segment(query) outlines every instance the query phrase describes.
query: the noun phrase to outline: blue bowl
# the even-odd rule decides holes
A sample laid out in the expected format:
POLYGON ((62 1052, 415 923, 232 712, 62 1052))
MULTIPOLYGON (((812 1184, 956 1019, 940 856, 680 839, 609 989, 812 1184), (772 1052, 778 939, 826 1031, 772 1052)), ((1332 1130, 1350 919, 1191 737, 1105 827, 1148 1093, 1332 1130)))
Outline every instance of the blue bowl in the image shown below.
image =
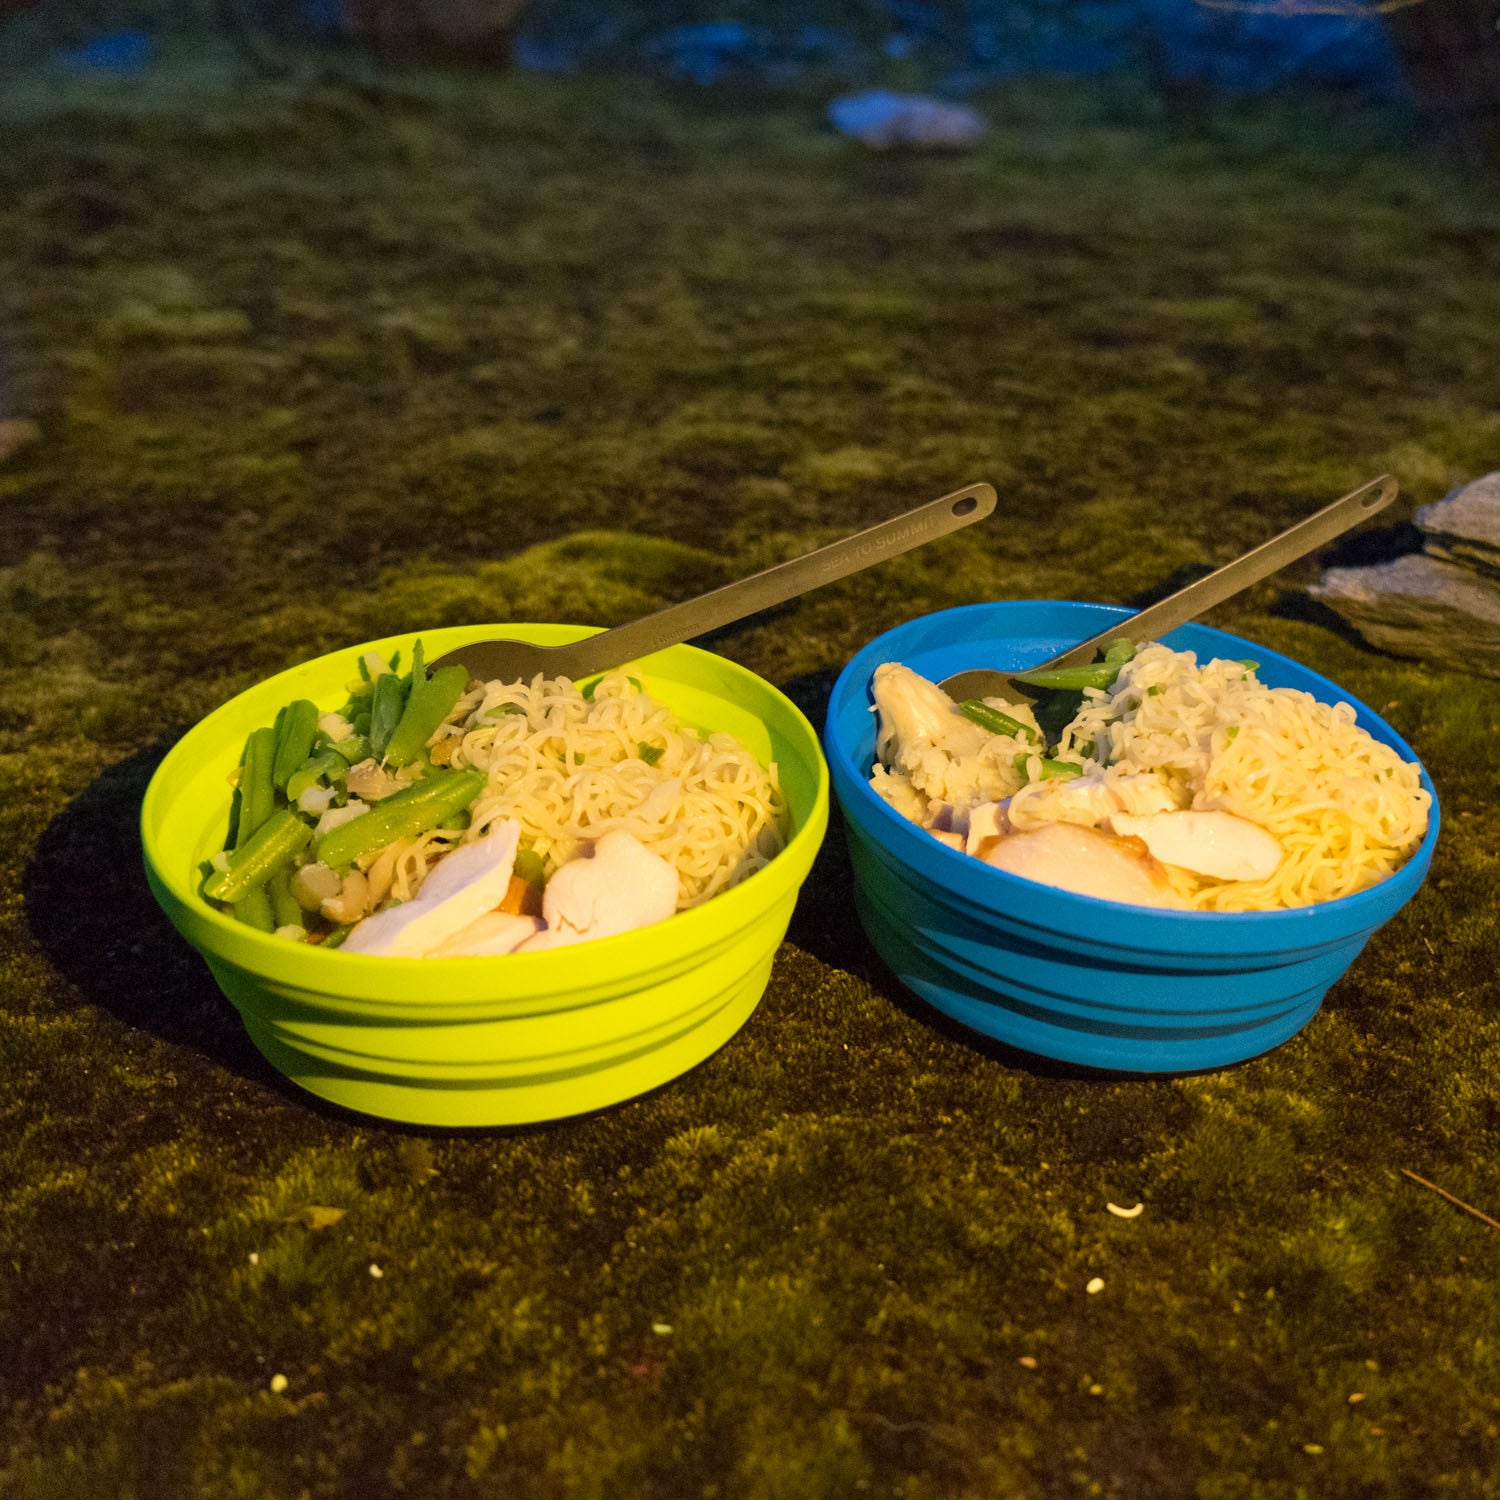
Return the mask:
MULTIPOLYGON (((1129 616, 1128 610, 1097 604, 1029 600, 975 605, 921 617, 875 638, 849 662, 833 688, 824 735, 832 782, 846 821, 855 875, 857 909, 867 934, 887 965, 920 998, 967 1027, 1018 1049, 1072 1064, 1127 1072, 1180 1073, 1222 1067, 1265 1052, 1299 1032, 1369 939, 1418 890, 1428 869, 1440 826, 1436 795, 1425 769, 1421 784, 1433 797, 1429 831, 1409 861, 1385 881, 1347 898, 1285 911, 1228 914, 1168 911, 1105 901, 1025 880, 950 849, 891 809, 869 786, 876 728, 869 683, 878 664, 898 660, 934 681, 976 666, 1021 670, 1129 616)), ((1264 683, 1304 689, 1322 701, 1353 701, 1332 682, 1258 644, 1198 624, 1165 635, 1165 644, 1209 657, 1254 658, 1264 683)), ((1408 760, 1417 759, 1403 740, 1371 710, 1354 702, 1359 725, 1408 760)))

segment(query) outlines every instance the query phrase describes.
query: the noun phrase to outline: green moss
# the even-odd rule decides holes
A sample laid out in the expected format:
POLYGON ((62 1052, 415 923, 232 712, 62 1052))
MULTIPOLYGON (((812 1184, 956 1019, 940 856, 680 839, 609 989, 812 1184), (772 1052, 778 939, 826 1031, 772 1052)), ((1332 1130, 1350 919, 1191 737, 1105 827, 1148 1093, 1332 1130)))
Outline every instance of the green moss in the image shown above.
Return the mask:
POLYGON ((786 686, 816 715, 833 673, 872 634, 919 612, 996 597, 1130 598, 1220 561, 1388 466, 1416 503, 1492 466, 1500 393, 1484 194, 1435 170, 1381 119, 1244 105, 1193 128, 1130 92, 1013 85, 991 98, 992 140, 968 159, 871 158, 812 125, 818 100, 728 110, 618 81, 394 77, 372 92, 312 80, 222 88, 178 72, 153 83, 10 93, 0 163, 0 286, 8 321, 7 398, 43 431, 0 472, 0 1348, 0 1490, 21 1495, 825 1496, 1486 1494, 1500 1465, 1494 1231, 1399 1175, 1406 1166, 1495 1215, 1500 1199, 1496 686, 1364 651, 1295 593, 1311 563, 1219 610, 1219 621, 1319 669, 1388 717, 1431 767, 1447 821, 1428 884, 1339 981, 1306 1032, 1270 1056, 1209 1078, 1116 1081, 1058 1076, 937 1028, 876 964, 850 910, 848 857, 831 837, 753 1021, 712 1060, 642 1101, 533 1132, 415 1133, 317 1108, 261 1064, 211 978, 158 914, 141 878, 134 820, 149 771, 178 731, 270 670, 384 632, 507 617, 619 623, 983 477, 1002 492, 996 519, 715 637, 714 646, 786 686))

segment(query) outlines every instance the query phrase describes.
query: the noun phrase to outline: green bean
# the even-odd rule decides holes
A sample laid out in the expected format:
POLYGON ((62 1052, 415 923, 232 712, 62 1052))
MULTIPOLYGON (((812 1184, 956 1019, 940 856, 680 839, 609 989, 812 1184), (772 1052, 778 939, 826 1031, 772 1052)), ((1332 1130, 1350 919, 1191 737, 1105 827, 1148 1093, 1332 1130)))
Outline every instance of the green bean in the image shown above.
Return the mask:
POLYGON ((1034 670, 1030 672, 1012 674, 1016 681, 1040 688, 1075 691, 1090 688, 1107 688, 1114 682, 1119 670, 1118 664, 1099 662, 1094 664, 1034 670))
POLYGON ((1077 691, 1090 688, 1106 689, 1113 685, 1121 669, 1136 653, 1136 647, 1127 639, 1122 637, 1110 643, 1102 660, 1091 664, 1044 669, 1012 674, 1016 681, 1040 688, 1068 691, 1077 691))
POLYGON ((400 719, 385 745, 383 764, 397 768, 409 764, 421 756, 428 740, 447 717, 464 692, 468 678, 466 669, 460 664, 442 668, 430 677, 426 674, 420 639, 414 647, 411 686, 400 719))
POLYGON ((333 743, 330 747, 350 766, 357 764, 370 757, 371 747, 367 736, 355 734, 346 739, 333 743))
POLYGON ((233 914, 236 920, 263 932, 273 932, 277 924, 271 900, 264 886, 257 886, 233 903, 233 914))
POLYGON ((279 718, 277 743, 273 767, 273 782, 276 788, 284 791, 291 776, 311 753, 319 715, 318 707, 309 700, 295 700, 284 708, 279 718))
POLYGON ((304 761, 287 782, 285 790, 288 801, 295 804, 305 790, 325 778, 331 781, 343 781, 348 769, 348 762, 332 748, 320 752, 304 761))
POLYGON ((306 917, 291 890, 291 869, 289 865, 280 868, 271 875, 263 889, 268 894, 275 927, 296 926, 305 926, 306 917))
POLYGON ((211 876, 204 885, 204 894, 215 900, 236 903, 248 892, 263 885, 276 870, 287 866, 312 837, 312 828, 289 807, 275 810, 250 838, 230 855, 226 869, 211 876))
MULTIPOLYGON (((1044 757, 1037 757, 1040 763, 1042 780, 1061 779, 1070 779, 1083 774, 1082 767, 1075 763, 1044 757)), ((1016 757, 1016 766, 1023 774, 1027 774, 1031 756, 1025 754, 1016 757)))
POLYGON ((378 758, 383 756, 388 742, 401 718, 405 705, 408 689, 406 680, 389 673, 382 675, 376 680, 369 722, 367 731, 373 754, 378 758))
POLYGON ((449 816, 468 807, 485 787, 486 773, 475 768, 437 772, 379 802, 371 809, 329 831, 318 846, 318 859, 335 868, 348 867, 358 856, 378 850, 398 838, 415 836, 438 826, 449 816))
POLYGON ((1024 737, 1035 742, 1040 738, 1036 731, 1023 723, 977 699, 969 699, 958 704, 960 712, 967 718, 991 734, 1024 737))
POLYGON ((242 762, 239 782, 240 804, 234 844, 236 849, 242 848, 271 815, 275 805, 273 775, 276 740, 274 728, 267 727, 253 731, 247 740, 242 762))

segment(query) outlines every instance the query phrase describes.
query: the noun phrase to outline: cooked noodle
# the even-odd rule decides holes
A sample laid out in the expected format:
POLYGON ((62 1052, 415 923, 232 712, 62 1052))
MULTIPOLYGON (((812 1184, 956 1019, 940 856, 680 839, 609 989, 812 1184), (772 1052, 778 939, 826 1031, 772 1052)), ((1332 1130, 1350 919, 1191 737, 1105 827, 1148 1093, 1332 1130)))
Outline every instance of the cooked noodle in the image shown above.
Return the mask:
MULTIPOLYGON (((1114 776, 1157 770, 1165 775, 1186 808, 1232 812, 1266 829, 1280 841, 1286 854, 1272 876, 1263 881, 1222 882, 1171 872, 1180 894, 1199 910, 1240 911, 1296 907, 1349 895, 1386 878, 1412 854, 1426 833, 1431 798, 1421 786, 1419 769, 1358 726, 1349 703, 1325 704, 1301 689, 1266 687, 1244 663, 1217 659, 1199 666, 1193 654, 1152 643, 1124 666, 1112 689, 1087 691, 1084 704, 1063 735, 1057 753, 1114 776)), ((1036 783, 1011 801, 1011 819, 1019 826, 1026 824, 1026 801, 1042 792, 1036 783)))
POLYGON ((474 804, 468 832, 433 831, 414 841, 399 859, 392 893, 404 900, 414 892, 433 861, 459 840, 477 838, 494 822, 513 817, 521 822, 521 844, 543 858, 548 875, 587 842, 622 829, 678 870, 680 910, 699 904, 767 864, 784 846, 785 805, 774 762, 765 768, 728 733, 702 734, 685 725, 621 671, 601 678, 589 699, 568 679, 537 676, 529 683, 489 683, 472 689, 460 701, 441 733, 458 743, 448 750, 448 764, 485 769, 489 782, 474 804))

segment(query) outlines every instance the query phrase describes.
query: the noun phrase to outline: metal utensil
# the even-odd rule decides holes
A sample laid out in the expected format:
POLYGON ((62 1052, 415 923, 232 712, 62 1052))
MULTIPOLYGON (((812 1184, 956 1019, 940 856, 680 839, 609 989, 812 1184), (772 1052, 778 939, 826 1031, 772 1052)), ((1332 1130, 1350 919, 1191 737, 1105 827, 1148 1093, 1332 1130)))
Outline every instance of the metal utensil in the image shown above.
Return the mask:
MULTIPOLYGON (((1123 636, 1139 644, 1163 635, 1294 561, 1314 551, 1392 503, 1399 489, 1393 476, 1386 474, 1346 495, 1211 574, 1046 661, 1017 671, 1032 671, 1092 663, 1097 651, 1123 636)), ((1012 673, 990 669, 973 669, 949 676, 939 685, 956 701, 997 696, 1018 703, 1042 690, 1016 681, 1012 673)))
POLYGON ((996 508, 996 492, 988 483, 975 483, 817 550, 626 624, 566 645, 549 647, 502 637, 461 646, 437 659, 431 667, 461 663, 475 679, 507 681, 528 680, 537 673, 581 679, 730 624, 984 519, 996 508))

